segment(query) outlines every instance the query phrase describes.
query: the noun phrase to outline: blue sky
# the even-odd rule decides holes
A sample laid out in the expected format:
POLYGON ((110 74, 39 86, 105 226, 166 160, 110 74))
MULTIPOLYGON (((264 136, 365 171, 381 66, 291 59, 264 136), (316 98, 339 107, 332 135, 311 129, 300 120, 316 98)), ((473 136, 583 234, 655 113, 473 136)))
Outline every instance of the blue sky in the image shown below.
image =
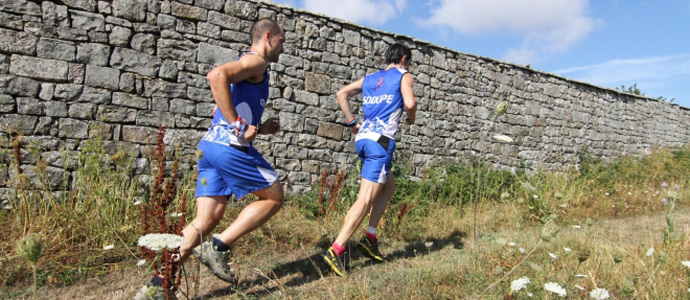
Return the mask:
POLYGON ((320 0, 274 0, 274 2, 347 20, 353 23, 381 30, 410 36, 461 52, 474 54, 517 64, 530 64, 531 68, 609 88, 636 85, 645 95, 653 97, 675 98, 674 103, 690 108, 690 0, 481 0, 345 0, 336 2, 320 0))

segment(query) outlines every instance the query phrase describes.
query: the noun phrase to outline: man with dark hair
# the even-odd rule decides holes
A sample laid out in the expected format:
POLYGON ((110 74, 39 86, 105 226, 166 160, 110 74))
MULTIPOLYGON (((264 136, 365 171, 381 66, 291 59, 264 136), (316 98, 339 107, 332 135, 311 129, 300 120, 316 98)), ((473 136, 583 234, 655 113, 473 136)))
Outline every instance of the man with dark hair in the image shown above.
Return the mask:
POLYGON ((336 96, 347 123, 355 137, 356 152, 363 163, 361 174, 362 178, 358 198, 346 214, 343 226, 334 243, 322 256, 325 261, 337 275, 343 276, 345 271, 342 259, 346 244, 354 232, 360 225, 367 213, 369 213, 369 222, 365 237, 360 240, 357 245, 364 255, 378 261, 383 261, 384 259, 378 248, 376 227, 395 191, 395 182, 391 172, 393 154, 395 147, 395 134, 404 108, 407 114, 407 123, 414 124, 417 102, 413 92, 413 77, 408 71, 411 61, 411 50, 402 44, 396 43, 388 48, 385 56, 388 66, 384 69, 364 77, 340 89, 336 96), (362 92, 362 106, 363 116, 361 124, 357 121, 350 108, 349 98, 362 92))
POLYGON ((207 76, 216 107, 211 127, 199 143, 199 150, 203 152, 198 162, 198 180, 196 189, 197 211, 195 219, 182 231, 184 239, 175 265, 181 265, 194 252, 217 277, 227 282, 236 282, 234 274, 229 265, 230 248, 238 239, 264 224, 280 209, 284 201, 284 193, 275 171, 253 146, 253 141, 258 134, 275 134, 279 129, 278 121, 272 118, 260 124, 265 104, 269 96, 269 78, 267 68, 269 63, 278 61, 279 55, 283 52, 284 32, 277 23, 269 19, 259 19, 250 29, 252 39, 250 51, 242 54, 238 59, 212 69, 207 76), (241 198, 250 192, 259 198, 245 207, 234 221, 218 236, 204 242, 198 247, 202 239, 216 227, 222 218, 229 197, 241 198))

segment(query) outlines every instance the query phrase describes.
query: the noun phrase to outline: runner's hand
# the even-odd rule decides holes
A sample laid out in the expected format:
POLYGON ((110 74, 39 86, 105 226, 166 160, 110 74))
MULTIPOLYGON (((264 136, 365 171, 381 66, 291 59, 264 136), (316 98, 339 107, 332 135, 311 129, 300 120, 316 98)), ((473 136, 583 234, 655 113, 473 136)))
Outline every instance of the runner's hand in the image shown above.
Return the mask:
POLYGON ((255 139, 258 134, 257 127, 252 125, 247 125, 244 133, 244 137, 245 141, 250 142, 251 142, 255 139))
POLYGON ((354 135, 358 134, 358 132, 360 128, 360 124, 358 123, 354 126, 350 127, 351 130, 353 134, 354 135))

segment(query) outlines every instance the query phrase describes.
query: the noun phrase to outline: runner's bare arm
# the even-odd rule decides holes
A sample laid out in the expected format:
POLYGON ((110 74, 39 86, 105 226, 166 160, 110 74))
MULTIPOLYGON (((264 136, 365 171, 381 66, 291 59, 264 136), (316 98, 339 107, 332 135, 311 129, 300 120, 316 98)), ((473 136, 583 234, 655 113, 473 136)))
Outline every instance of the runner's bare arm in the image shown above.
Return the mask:
POLYGON ((350 108, 350 104, 348 98, 352 96, 356 95, 362 92, 363 77, 358 80, 349 84, 341 89, 337 92, 336 97, 339 103, 339 105, 347 121, 351 120, 355 118, 350 108))
POLYGON ((230 62, 217 67, 210 71, 207 75, 215 103, 220 111, 228 122, 234 122, 237 118, 237 114, 234 108, 234 105, 230 90, 230 84, 239 82, 243 80, 263 77, 268 63, 259 55, 245 55, 237 61, 230 62))
POLYGON ((414 95, 413 88, 414 80, 412 74, 408 73, 405 73, 401 81, 401 87, 400 87, 404 105, 407 115, 407 122, 412 125, 415 121, 417 106, 417 101, 414 95))

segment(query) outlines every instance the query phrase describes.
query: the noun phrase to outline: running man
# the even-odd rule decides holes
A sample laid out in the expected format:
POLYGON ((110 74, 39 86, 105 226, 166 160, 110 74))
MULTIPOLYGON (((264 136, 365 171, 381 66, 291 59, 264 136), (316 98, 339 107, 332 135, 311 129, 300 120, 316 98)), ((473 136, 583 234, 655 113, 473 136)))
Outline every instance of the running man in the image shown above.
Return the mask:
POLYGON ((235 282, 235 276, 229 265, 230 248, 238 239, 264 224, 280 209, 284 201, 283 189, 277 178, 276 172, 253 146, 253 141, 258 134, 275 134, 279 129, 279 122, 272 117, 260 125, 265 104, 269 97, 269 77, 267 69, 269 63, 278 61, 280 55, 283 51, 284 31, 277 23, 269 19, 260 19, 254 23, 250 30, 251 40, 250 52, 244 53, 235 61, 224 64, 211 70, 207 76, 216 105, 212 125, 199 144, 199 148, 203 153, 198 162, 198 180, 196 189, 197 209, 196 217, 183 231, 184 241, 180 248, 180 255, 177 265, 184 263, 193 251, 218 278, 228 282, 235 282), (207 236, 216 227, 223 216, 230 195, 240 198, 249 193, 255 194, 258 200, 246 206, 228 228, 223 231, 219 237, 205 242, 198 248, 203 236, 207 236))
POLYGON ((413 77, 408 71, 411 60, 411 49, 398 43, 388 47, 385 58, 388 65, 385 69, 368 75, 340 89, 337 94, 337 99, 347 121, 347 125, 356 136, 355 141, 356 152, 363 163, 361 184, 358 197, 346 215, 343 226, 334 243, 323 255, 325 261, 337 275, 341 276, 345 274, 344 264, 342 259, 346 244, 355 231, 359 227, 367 213, 369 213, 369 221, 365 236, 356 244, 364 255, 377 261, 385 261, 378 248, 376 227, 395 191, 395 182, 391 172, 393 154, 395 147, 395 134, 404 109, 407 114, 407 123, 414 124, 417 102, 413 92, 413 77), (362 93, 362 103, 363 119, 359 125, 351 110, 348 98, 362 93))

